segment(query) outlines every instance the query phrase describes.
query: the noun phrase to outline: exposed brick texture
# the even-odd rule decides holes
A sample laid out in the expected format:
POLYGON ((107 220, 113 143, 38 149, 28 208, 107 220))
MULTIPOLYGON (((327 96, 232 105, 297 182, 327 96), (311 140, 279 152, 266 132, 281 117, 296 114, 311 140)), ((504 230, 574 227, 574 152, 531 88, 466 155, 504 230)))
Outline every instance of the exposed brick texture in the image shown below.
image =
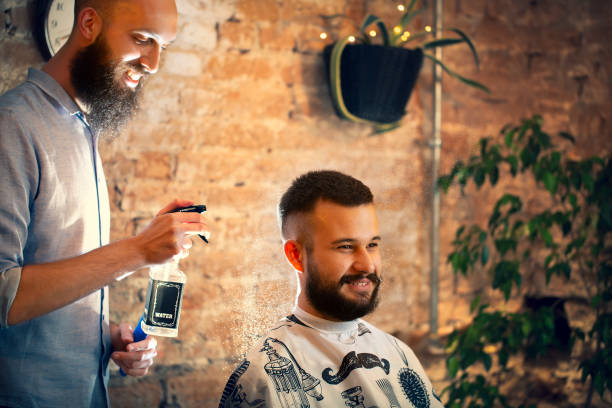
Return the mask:
MULTIPOLYGON (((376 197, 383 241, 385 279, 381 306, 368 320, 414 344, 429 332, 431 153, 429 145, 431 122, 431 64, 425 63, 402 126, 389 133, 373 136, 370 127, 341 120, 334 114, 327 87, 322 51, 325 45, 352 30, 348 20, 321 18, 346 13, 360 23, 366 13, 376 13, 391 22, 397 17, 396 2, 385 0, 178 0, 179 26, 177 41, 166 51, 160 72, 150 79, 140 112, 119 139, 101 146, 112 204, 112 239, 120 239, 142 230, 161 207, 177 196, 208 205, 212 234, 209 246, 197 241, 182 267, 188 276, 178 339, 159 339, 159 356, 150 375, 142 379, 122 378, 112 364, 111 395, 114 407, 213 407, 237 359, 276 319, 290 310, 296 285, 294 273, 283 258, 275 211, 279 196, 296 176, 311 169, 330 168, 353 174, 371 186, 376 197), (320 31, 327 30, 331 39, 320 40, 320 31)), ((503 125, 537 113, 542 114, 548 131, 568 130, 578 137, 573 155, 610 154, 612 147, 611 70, 612 7, 604 0, 446 0, 443 21, 446 27, 459 27, 472 36, 482 61, 478 72, 466 47, 445 49, 444 59, 449 66, 488 85, 493 92, 487 96, 444 75, 442 172, 448 172, 455 161, 468 155, 479 137, 497 134, 503 125)), ((467 188, 465 196, 454 190, 442 197, 439 314, 440 331, 446 333, 469 319, 469 304, 486 277, 455 279, 445 261, 457 226, 468 221, 486 222, 484 216, 502 189, 534 188, 517 182, 486 193, 467 188)), ((32 38, 30 16, 34 0, 4 0, 4 27, 0 29, 0 93, 24 80, 27 67, 44 65, 32 38)), ((142 312, 148 271, 142 270, 111 286, 112 319, 135 323, 142 312)), ((425 361, 438 388, 444 384, 443 364, 425 361)), ((422 16, 417 25, 430 24, 431 16, 422 16)), ((555 283, 554 290, 564 291, 563 282, 555 283)), ((536 196, 529 205, 543 205, 536 196)))

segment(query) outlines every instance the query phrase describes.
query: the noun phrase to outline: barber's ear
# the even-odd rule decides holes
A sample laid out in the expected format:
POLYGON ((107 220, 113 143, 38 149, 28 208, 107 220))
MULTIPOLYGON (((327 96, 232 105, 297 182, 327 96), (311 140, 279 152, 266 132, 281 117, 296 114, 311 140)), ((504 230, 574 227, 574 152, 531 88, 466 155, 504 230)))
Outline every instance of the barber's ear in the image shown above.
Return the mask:
POLYGON ((77 29, 86 45, 89 45, 93 43, 101 32, 103 23, 101 17, 96 10, 90 7, 85 7, 79 14, 77 18, 77 29))
POLYGON ((293 240, 287 240, 284 245, 284 249, 285 255, 290 264, 299 272, 303 272, 304 270, 302 260, 302 252, 303 248, 301 244, 297 241, 293 240))

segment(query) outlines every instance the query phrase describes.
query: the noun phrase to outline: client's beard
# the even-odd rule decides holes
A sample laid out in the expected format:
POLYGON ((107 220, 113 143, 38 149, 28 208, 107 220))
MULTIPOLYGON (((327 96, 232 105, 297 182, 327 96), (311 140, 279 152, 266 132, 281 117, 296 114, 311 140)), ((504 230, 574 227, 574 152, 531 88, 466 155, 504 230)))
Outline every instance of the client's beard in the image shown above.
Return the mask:
POLYGON ((110 60, 110 52, 104 38, 101 34, 94 43, 77 53, 71 64, 71 81, 78 97, 86 106, 88 111, 86 117, 94 135, 115 138, 127 124, 132 115, 138 108, 144 75, 136 88, 132 90, 120 82, 123 74, 128 68, 137 72, 144 72, 139 64, 118 63, 110 60))
POLYGON ((378 304, 379 300, 378 296, 380 285, 383 280, 374 273, 364 275, 343 276, 338 283, 324 281, 317 265, 311 262, 307 267, 308 273, 305 286, 306 295, 313 307, 319 312, 342 321, 350 321, 364 316, 374 311, 378 304), (368 278, 375 286, 369 298, 365 298, 358 300, 347 299, 340 291, 342 285, 351 283, 364 277, 368 278))

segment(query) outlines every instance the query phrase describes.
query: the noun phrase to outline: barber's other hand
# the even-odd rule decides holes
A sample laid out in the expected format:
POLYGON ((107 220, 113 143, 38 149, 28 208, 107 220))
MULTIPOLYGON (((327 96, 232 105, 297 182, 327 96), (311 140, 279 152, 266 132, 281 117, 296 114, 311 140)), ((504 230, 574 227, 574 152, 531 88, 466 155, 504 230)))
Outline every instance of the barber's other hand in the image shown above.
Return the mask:
POLYGON ((133 328, 127 323, 122 323, 118 325, 111 325, 111 336, 113 348, 113 352, 111 355, 112 360, 128 375, 133 376, 142 376, 146 375, 157 354, 156 348, 157 344, 155 337, 149 335, 146 339, 139 342, 134 342, 133 335, 133 328))
POLYGON ((176 257, 182 258, 188 255, 188 252, 192 245, 191 237, 201 235, 208 237, 210 233, 205 215, 198 213, 180 212, 170 213, 168 212, 177 208, 192 205, 193 201, 176 199, 163 208, 159 212, 147 227, 139 234, 134 237, 146 264, 158 264, 167 262, 176 257))

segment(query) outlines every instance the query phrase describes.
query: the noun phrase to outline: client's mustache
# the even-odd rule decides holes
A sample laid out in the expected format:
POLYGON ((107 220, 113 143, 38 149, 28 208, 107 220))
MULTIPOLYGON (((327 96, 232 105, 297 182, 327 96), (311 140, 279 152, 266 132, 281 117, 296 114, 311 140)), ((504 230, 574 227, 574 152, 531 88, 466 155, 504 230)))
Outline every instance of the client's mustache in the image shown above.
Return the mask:
POLYGON ((359 280, 366 278, 373 282, 373 283, 377 285, 381 283, 382 281, 382 277, 378 277, 375 273, 371 273, 367 275, 347 275, 343 276, 340 280, 340 285, 345 284, 350 284, 359 280))

